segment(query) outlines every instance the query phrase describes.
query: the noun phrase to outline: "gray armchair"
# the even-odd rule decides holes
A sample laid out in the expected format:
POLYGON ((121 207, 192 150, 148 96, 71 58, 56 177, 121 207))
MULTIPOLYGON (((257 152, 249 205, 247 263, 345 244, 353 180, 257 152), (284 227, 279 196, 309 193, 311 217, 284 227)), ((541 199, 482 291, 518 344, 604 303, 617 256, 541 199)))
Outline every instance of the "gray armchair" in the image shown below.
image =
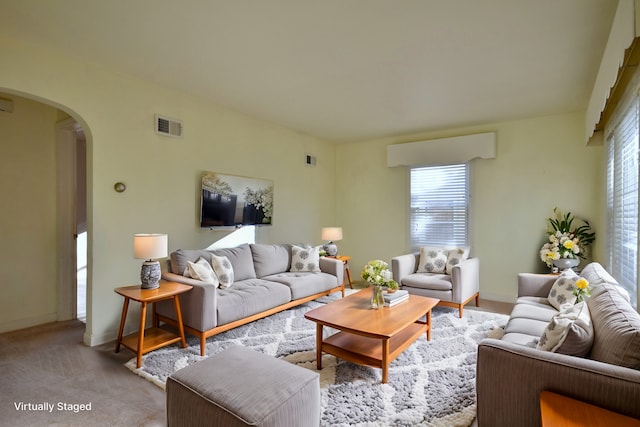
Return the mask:
POLYGON ((441 299, 439 304, 459 308, 459 316, 463 318, 463 307, 475 298, 475 305, 479 306, 479 258, 468 258, 452 268, 451 274, 423 273, 417 273, 420 257, 420 253, 413 253, 392 258, 392 272, 394 280, 404 289, 411 294, 441 299))

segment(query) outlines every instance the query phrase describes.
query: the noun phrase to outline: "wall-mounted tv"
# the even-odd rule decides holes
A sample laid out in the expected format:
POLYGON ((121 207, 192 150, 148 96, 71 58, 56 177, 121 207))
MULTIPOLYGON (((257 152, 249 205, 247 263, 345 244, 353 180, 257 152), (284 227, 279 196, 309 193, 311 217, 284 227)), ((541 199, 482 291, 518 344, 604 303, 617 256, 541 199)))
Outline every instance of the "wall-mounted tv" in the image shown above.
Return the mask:
POLYGON ((238 227, 244 225, 271 225, 273 216, 273 181, 269 180, 229 175, 205 171, 202 176, 200 224, 201 228, 226 227, 238 227))

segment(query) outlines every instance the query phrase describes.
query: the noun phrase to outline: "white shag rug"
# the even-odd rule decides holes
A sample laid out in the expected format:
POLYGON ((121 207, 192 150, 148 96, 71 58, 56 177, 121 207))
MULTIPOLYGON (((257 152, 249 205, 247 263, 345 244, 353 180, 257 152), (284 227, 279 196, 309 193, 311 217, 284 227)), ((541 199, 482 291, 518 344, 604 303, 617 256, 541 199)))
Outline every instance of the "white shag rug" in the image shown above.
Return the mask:
MULTIPOLYGON (((444 307, 435 307, 432 313, 432 338, 421 337, 390 364, 388 384, 381 384, 381 369, 357 365, 325 354, 323 358, 323 368, 320 372, 322 426, 469 426, 475 418, 475 374, 477 345, 485 337, 498 337, 509 316, 465 308, 463 319, 458 318, 458 310, 444 307)), ((302 316, 305 312, 337 298, 338 293, 265 318, 207 339, 206 353, 209 357, 230 346, 241 345, 315 371, 315 324, 302 316)), ((142 368, 135 369, 135 357, 125 365, 134 372, 164 389, 166 378, 177 370, 205 359, 200 356, 198 338, 187 336, 188 347, 183 349, 176 344, 143 355, 142 368)))

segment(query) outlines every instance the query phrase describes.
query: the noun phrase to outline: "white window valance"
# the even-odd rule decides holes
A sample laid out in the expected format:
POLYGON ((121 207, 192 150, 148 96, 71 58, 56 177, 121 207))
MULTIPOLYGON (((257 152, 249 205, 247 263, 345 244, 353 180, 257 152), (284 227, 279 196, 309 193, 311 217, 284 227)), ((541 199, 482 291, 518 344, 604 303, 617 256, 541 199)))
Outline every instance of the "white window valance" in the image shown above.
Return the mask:
POLYGON ((599 69, 586 112, 585 131, 586 141, 592 143, 596 140, 602 140, 602 135, 594 134, 596 130, 602 131, 601 114, 605 108, 610 97, 612 89, 615 85, 625 60, 625 52, 632 44, 635 38, 640 36, 640 7, 636 6, 639 2, 635 0, 619 0, 617 9, 599 69))
POLYGON ((485 133, 414 142, 389 145, 387 147, 387 167, 406 166, 418 166, 439 165, 459 163, 465 163, 476 158, 482 158, 487 159, 496 157, 496 135, 494 131, 485 133))

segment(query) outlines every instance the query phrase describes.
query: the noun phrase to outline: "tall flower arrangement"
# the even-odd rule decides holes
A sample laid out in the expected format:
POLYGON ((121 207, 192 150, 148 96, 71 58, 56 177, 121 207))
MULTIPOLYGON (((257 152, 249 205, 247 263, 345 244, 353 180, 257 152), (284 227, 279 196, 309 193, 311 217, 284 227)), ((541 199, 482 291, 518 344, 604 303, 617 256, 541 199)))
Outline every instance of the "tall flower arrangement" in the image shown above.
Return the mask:
POLYGON ((547 218, 547 226, 548 242, 545 243, 540 250, 540 258, 549 267, 553 266, 553 261, 562 258, 586 258, 586 251, 595 239, 595 234, 592 230, 588 221, 576 218, 570 212, 563 214, 556 208, 553 209, 554 217, 547 218), (578 227, 574 226, 574 221, 581 224, 578 227))

